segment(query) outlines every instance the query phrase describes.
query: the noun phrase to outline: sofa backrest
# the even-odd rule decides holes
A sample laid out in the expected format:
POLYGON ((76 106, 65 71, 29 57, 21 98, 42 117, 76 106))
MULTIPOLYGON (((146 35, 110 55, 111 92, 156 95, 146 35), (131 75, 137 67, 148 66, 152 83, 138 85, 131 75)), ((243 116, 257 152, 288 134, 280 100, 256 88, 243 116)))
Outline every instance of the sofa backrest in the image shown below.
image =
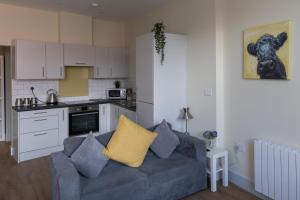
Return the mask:
MULTIPOLYGON (((86 137, 69 137, 64 140, 64 152, 67 156, 71 156, 76 149, 78 148, 85 138, 86 137)), ((113 131, 97 136, 96 138, 102 145, 107 146, 108 143, 114 132, 115 131, 113 131)), ((152 131, 156 130, 154 129, 159 125, 157 125, 153 127, 148 129, 148 130, 152 131)), ((172 129, 172 126, 169 122, 168 124, 171 129, 172 129)))
MULTIPOLYGON (((69 137, 64 140, 64 152, 67 156, 71 156, 75 150, 79 147, 85 138, 86 137, 69 137)), ((97 136, 96 135, 96 139, 103 145, 106 146, 108 143, 113 133, 114 132, 110 132, 97 136)))

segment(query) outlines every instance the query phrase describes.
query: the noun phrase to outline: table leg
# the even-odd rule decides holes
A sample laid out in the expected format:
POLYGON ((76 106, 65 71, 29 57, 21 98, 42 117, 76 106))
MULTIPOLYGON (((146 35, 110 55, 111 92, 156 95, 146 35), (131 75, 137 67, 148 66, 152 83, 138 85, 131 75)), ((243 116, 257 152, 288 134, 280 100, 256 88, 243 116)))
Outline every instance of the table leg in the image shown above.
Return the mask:
POLYGON ((222 171, 222 178, 223 186, 227 187, 228 185, 228 153, 226 152, 224 156, 221 160, 222 160, 222 166, 223 170, 222 171))
POLYGON ((216 192, 217 188, 217 186, 216 181, 217 183, 216 176, 216 160, 214 157, 210 159, 211 174, 210 174, 211 190, 212 192, 216 192))

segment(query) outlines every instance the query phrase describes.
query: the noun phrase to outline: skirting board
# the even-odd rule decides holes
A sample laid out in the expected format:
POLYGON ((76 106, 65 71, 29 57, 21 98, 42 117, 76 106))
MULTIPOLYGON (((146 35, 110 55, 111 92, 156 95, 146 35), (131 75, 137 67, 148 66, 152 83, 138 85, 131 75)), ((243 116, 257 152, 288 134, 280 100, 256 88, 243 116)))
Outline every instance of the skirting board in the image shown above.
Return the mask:
POLYGON ((254 190, 254 183, 245 178, 238 175, 229 170, 229 181, 234 184, 250 193, 263 200, 267 200, 271 199, 267 197, 262 194, 259 193, 254 190))

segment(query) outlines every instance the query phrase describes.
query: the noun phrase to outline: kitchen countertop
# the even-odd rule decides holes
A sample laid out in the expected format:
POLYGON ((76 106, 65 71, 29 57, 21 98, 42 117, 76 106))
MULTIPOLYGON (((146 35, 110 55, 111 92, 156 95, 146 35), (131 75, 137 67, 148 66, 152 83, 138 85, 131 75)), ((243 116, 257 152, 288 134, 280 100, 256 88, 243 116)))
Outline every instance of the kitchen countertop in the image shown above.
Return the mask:
POLYGON ((36 106, 25 106, 19 107, 13 106, 12 109, 18 112, 22 112, 38 110, 50 109, 61 108, 71 107, 78 106, 93 105, 100 104, 104 104, 108 103, 116 105, 132 111, 136 112, 136 106, 135 102, 137 101, 118 100, 97 99, 96 99, 90 99, 92 100, 75 101, 65 102, 61 102, 57 104, 53 105, 45 104, 39 104, 36 106))

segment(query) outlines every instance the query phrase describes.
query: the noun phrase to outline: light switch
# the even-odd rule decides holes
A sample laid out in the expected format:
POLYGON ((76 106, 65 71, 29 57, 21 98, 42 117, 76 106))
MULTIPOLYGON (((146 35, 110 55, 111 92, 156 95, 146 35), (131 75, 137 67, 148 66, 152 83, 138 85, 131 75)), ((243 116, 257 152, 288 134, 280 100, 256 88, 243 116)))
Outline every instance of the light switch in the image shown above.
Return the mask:
POLYGON ((203 93, 205 97, 206 96, 213 96, 213 89, 211 88, 205 88, 203 93))

